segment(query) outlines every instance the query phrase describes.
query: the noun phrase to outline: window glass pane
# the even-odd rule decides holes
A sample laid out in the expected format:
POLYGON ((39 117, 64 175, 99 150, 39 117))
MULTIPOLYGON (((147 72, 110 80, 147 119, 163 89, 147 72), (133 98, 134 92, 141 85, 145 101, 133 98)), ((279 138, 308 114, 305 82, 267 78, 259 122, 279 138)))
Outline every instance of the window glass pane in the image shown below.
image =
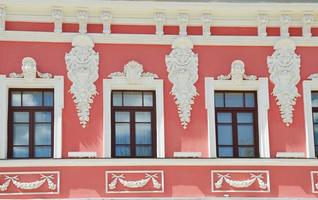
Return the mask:
POLYGON ((11 95, 11 105, 14 106, 21 106, 21 92, 12 92, 11 95))
POLYGON ((143 94, 144 102, 144 106, 153 106, 153 93, 151 92, 144 92, 143 94))
POLYGON ((136 134, 136 144, 149 144, 153 143, 151 141, 152 134, 151 136, 151 124, 147 123, 137 123, 135 124, 136 134))
POLYGON ((232 135, 232 125, 217 125, 218 141, 218 145, 231 145, 233 144, 232 135))
POLYGON ((223 93, 216 92, 215 95, 215 100, 214 98, 215 103, 215 107, 224 107, 224 103, 223 99, 224 101, 224 97, 223 93))
POLYGON ((255 157, 255 152, 253 147, 239 147, 239 157, 255 157))
POLYGON ((131 155, 130 150, 130 145, 116 145, 115 150, 115 156, 120 157, 127 157, 131 155))
POLYGON ((29 112, 14 112, 13 120, 14 122, 18 122, 22 123, 25 122, 23 123, 27 122, 25 123, 29 122, 29 112))
POLYGON ((13 144, 16 145, 29 145, 29 125, 27 124, 14 124, 13 131, 13 144))
POLYGON ((115 91, 111 94, 113 94, 113 106, 122 106, 122 92, 115 92, 115 91))
POLYGON ((318 145, 318 124, 315 124, 314 127, 314 137, 315 145, 318 145))
POLYGON ((130 122, 130 113, 128 112, 115 112, 115 121, 118 122, 130 122))
POLYGON ((245 93, 245 106, 248 107, 254 107, 255 106, 254 97, 254 93, 245 93))
POLYGON ((152 147, 149 145, 136 145, 136 156, 141 157, 151 157, 152 155, 152 147))
POLYGON ((217 122, 220 123, 232 123, 232 114, 230 113, 224 113, 218 112, 217 115, 217 122))
POLYGON ((35 122, 51 122, 51 112, 35 112, 35 122))
POLYGON ((135 121, 138 122, 151 122, 151 112, 135 112, 135 121))
POLYGON ((238 125, 238 144, 241 145, 253 145, 254 143, 253 126, 251 125, 238 125))
POLYGON ((29 148, 27 147, 13 147, 13 158, 25 158, 29 157, 29 148))
POLYGON ((243 102, 243 93, 234 93, 229 92, 225 93, 225 106, 228 107, 244 107, 243 102))
POLYGON ((53 106, 53 92, 44 92, 44 106, 53 106))
POLYGON ((35 147, 35 153, 34 151, 35 157, 41 157, 50 158, 51 156, 51 147, 35 147))
POLYGON ((23 106, 42 106, 42 92, 23 92, 23 106))
POLYGON ((124 106, 142 106, 142 92, 124 92, 124 106))
POLYGON ((238 112, 237 115, 237 122, 240 123, 253 123, 253 113, 247 112, 238 112))
POLYGON ((128 123, 116 123, 115 126, 116 144, 130 144, 130 124, 128 123))
POLYGON ((318 156, 318 146, 316 146, 315 149, 315 154, 317 158, 318 156))
POLYGON ((314 123, 318 123, 318 112, 314 112, 313 115, 313 121, 314 123))
POLYGON ((36 124, 35 127, 35 144, 38 145, 51 145, 51 124, 36 124))
POLYGON ((231 147, 219 147, 218 150, 219 157, 233 157, 233 148, 231 147))
POLYGON ((312 107, 318 107, 318 92, 312 92, 311 96, 312 102, 312 107))

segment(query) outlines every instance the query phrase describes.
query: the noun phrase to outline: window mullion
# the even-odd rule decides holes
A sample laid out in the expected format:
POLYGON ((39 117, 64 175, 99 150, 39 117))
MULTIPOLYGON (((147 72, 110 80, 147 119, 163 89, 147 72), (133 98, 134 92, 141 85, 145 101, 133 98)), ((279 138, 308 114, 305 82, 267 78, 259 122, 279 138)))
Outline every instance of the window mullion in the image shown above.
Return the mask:
POLYGON ((238 148, 238 135, 237 131, 238 127, 237 122, 237 111, 233 111, 232 114, 232 131, 233 135, 232 133, 233 141, 233 157, 237 158, 239 157, 238 148))
POLYGON ((130 139, 131 155, 132 157, 136 157, 136 143, 135 139, 136 135, 135 130, 135 123, 136 125, 135 118, 135 111, 130 111, 130 116, 131 120, 130 127, 130 139))
POLYGON ((30 158, 34 158, 35 157, 34 154, 34 142, 35 128, 34 130, 35 125, 34 122, 35 124, 35 120, 34 118, 36 117, 34 117, 35 113, 34 111, 30 111, 29 114, 30 119, 29 128, 29 156, 30 158))

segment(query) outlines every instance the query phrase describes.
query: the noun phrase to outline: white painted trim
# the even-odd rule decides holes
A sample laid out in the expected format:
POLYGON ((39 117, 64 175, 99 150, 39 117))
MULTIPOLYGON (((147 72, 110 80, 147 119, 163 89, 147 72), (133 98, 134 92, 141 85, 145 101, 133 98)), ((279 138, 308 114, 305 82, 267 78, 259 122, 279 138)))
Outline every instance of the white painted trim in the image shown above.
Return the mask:
POLYGON ((311 94, 312 91, 318 91, 318 80, 307 80, 303 81, 303 91, 304 111, 305 124, 306 142, 306 157, 309 158, 315 158, 314 136, 313 127, 312 111, 311 94))
POLYGON ((71 158, 96 158, 97 156, 97 152, 80 152, 76 151, 78 152, 68 152, 68 157, 71 158))
POLYGON ((60 200, 64 199, 71 200, 111 200, 115 199, 122 200, 317 200, 317 198, 304 198, 278 197, 230 197, 150 197, 152 198, 146 197, 128 197, 124 198, 120 197, 115 197, 107 198, 100 197, 96 198, 75 198, 77 199, 71 198, 61 198, 55 199, 49 198, 47 199, 54 200, 60 200))
POLYGON ((0 108, 0 159, 6 159, 7 155, 7 128, 8 118, 7 120, 8 114, 8 92, 9 88, 54 88, 54 158, 61 158, 62 154, 62 110, 64 106, 64 76, 55 76, 54 78, 50 79, 37 78, 33 80, 26 80, 23 78, 8 78, 4 75, 0 75, 0 103, 1 101, 0 108))
MULTIPOLYGON (((194 45, 211 46, 273 46, 281 38, 277 36, 272 36, 264 38, 256 36, 213 36, 190 35, 189 37, 194 45)), ((146 44, 163 45, 167 45, 171 46, 172 42, 179 36, 177 35, 168 35, 160 36, 153 34, 112 34, 106 35, 102 33, 88 33, 87 35, 92 38, 95 44, 146 44)), ((71 43, 73 38, 79 33, 60 33, 48 32, 26 31, 5 31, 0 34, 0 41, 12 41, 17 42, 21 41, 26 42, 38 42, 61 43, 71 43)), ((291 37, 294 41, 297 46, 306 46, 311 47, 318 46, 318 37, 313 37, 306 39, 302 37, 291 37)))
POLYGON ((259 147, 259 153, 261 158, 269 158, 270 156, 269 140, 268 119, 269 100, 268 87, 268 78, 260 78, 257 80, 243 80, 240 82, 235 82, 231 80, 216 80, 212 77, 205 77, 205 103, 208 115, 208 130, 209 152, 209 157, 213 158, 217 157, 216 152, 216 144, 215 118, 214 95, 214 90, 236 90, 253 91, 257 91, 258 120, 259 147))
POLYGON ((318 182, 316 183, 315 183, 315 179, 314 176, 318 176, 318 171, 311 171, 310 173, 311 179, 312 193, 318 193, 318 189, 315 189, 315 184, 316 184, 318 184, 318 182))
POLYGON ((236 159, 227 159, 218 158, 214 159, 198 158, 186 159, 182 158, 156 159, 138 159, 134 158, 122 159, 92 158, 94 159, 20 159, 4 160, 0 160, 0 165, 2 168, 9 167, 57 167, 66 166, 73 167, 84 166, 82 167, 101 166, 103 167, 108 166, 119 166, 123 167, 128 166, 149 166, 147 167, 156 166, 199 166, 231 166, 235 167, 242 166, 251 166, 255 167, 258 166, 262 167, 266 166, 281 167, 311 166, 316 167, 318 166, 318 159, 282 159, 278 158, 272 159, 242 159, 244 158, 236 159))
POLYGON ((276 154, 276 158, 305 158, 305 153, 303 152, 277 152, 276 154))
POLYGON ((173 157, 178 158, 197 158, 202 157, 202 152, 174 152, 173 157))
POLYGON ((132 84, 126 79, 120 79, 114 78, 116 79, 104 79, 103 82, 103 136, 104 140, 103 144, 105 145, 103 149, 104 150, 103 155, 107 158, 111 158, 111 91, 114 90, 155 90, 156 94, 156 118, 157 148, 157 158, 165 158, 165 147, 164 142, 165 138, 164 121, 164 105, 163 80, 157 79, 139 79, 141 80, 132 84))

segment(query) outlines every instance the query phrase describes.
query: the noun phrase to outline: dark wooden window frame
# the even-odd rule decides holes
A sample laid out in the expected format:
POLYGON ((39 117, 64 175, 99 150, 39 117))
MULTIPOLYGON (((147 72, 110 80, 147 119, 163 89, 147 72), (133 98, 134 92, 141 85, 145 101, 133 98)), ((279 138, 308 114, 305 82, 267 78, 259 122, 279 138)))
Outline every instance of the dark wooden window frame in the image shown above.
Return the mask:
POLYGON ((152 90, 112 90, 111 93, 111 157, 114 158, 156 158, 157 156, 157 148, 156 117, 156 92, 152 90), (151 112, 151 125, 152 147, 152 156, 146 157, 147 156, 141 157, 137 157, 136 155, 135 128, 135 117, 134 113, 137 112, 141 112, 144 111, 151 112), (115 133, 115 113, 116 111, 127 112, 131 113, 130 114, 130 148, 131 156, 126 157, 122 156, 119 157, 115 155, 116 149, 115 138, 116 140, 115 133), (152 106, 114 106, 113 103, 113 92, 122 92, 122 104, 124 104, 124 100, 123 99, 124 97, 123 92, 142 92, 142 101, 142 105, 144 105, 144 97, 143 99, 144 94, 143 92, 152 92, 152 106))
MULTIPOLYGON (((8 145, 7 158, 12 159, 13 157, 13 147, 29 147, 29 156, 27 159, 31 158, 37 159, 44 158, 53 158, 54 152, 54 89, 43 88, 9 88, 8 109, 8 145), (35 133, 34 129, 35 121, 35 112, 39 111, 46 111, 51 112, 51 145, 39 145, 35 145, 35 133), (17 111, 22 112, 29 112, 31 117, 29 119, 29 145, 13 145, 13 124, 14 126, 13 117, 13 113, 17 111), (53 92, 53 99, 52 106, 22 106, 22 92, 42 92, 42 104, 44 104, 44 92, 53 92), (35 157, 35 147, 40 147, 45 146, 46 147, 51 146, 51 157, 35 157), (21 106, 12 106, 12 92, 21 92, 21 106)), ((26 159, 24 156, 20 158, 13 158, 16 159, 26 159)), ((36 123, 41 123, 40 121, 36 123)))
POLYGON ((223 103, 224 107, 216 107, 215 105, 215 121, 216 139, 216 143, 217 157, 219 157, 219 146, 226 147, 226 146, 233 147, 233 157, 220 157, 223 158, 252 158, 254 157, 239 157, 239 147, 254 147, 255 156, 254 158, 258 158, 259 156, 259 143, 258 124, 258 120, 257 99, 257 92, 255 91, 240 91, 222 90, 218 90, 214 92, 217 93, 243 93, 243 105, 245 106, 245 93, 253 93, 254 95, 254 107, 227 107, 225 105, 225 94, 223 98, 223 103), (237 126, 238 128, 236 117, 238 112, 252 112, 253 114, 253 121, 254 145, 238 145, 238 133, 237 126), (232 115, 232 131, 233 145, 219 145, 218 143, 217 114, 220 112, 230 112, 232 115))

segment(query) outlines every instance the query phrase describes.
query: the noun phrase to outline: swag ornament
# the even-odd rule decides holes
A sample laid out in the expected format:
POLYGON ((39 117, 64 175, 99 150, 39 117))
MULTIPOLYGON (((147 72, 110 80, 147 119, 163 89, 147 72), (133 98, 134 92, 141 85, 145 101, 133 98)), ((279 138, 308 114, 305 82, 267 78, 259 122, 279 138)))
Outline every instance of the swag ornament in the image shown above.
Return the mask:
POLYGON ((93 50, 94 44, 92 40, 88 36, 84 35, 77 35, 73 40, 72 45, 73 47, 70 52, 65 54, 65 60, 68 72, 68 77, 73 83, 69 91, 69 92, 73 94, 73 98, 75 103, 79 119, 81 124, 84 129, 89 121, 90 110, 91 106, 90 105, 93 101, 94 96, 98 94, 94 83, 98 78, 98 74, 99 54, 93 50))
POLYGON ((293 122, 293 107, 296 103, 296 98, 300 96, 296 86, 300 80, 300 56, 295 53, 296 47, 293 41, 287 38, 288 39, 282 39, 277 42, 274 47, 274 53, 267 58, 267 62, 269 70, 270 75, 270 79, 274 84, 274 88, 272 93, 276 98, 277 104, 280 108, 281 117, 284 123, 288 126, 293 122))
POLYGON ((191 40, 187 37, 179 37, 174 41, 172 46, 172 50, 169 55, 166 55, 165 60, 167 66, 168 76, 169 81, 174 85, 171 90, 171 94, 173 95, 178 108, 178 112, 181 124, 185 130, 190 120, 191 111, 192 107, 191 106, 194 102, 194 97, 198 95, 196 88, 194 84, 198 79, 198 55, 192 51, 193 47, 191 40))

